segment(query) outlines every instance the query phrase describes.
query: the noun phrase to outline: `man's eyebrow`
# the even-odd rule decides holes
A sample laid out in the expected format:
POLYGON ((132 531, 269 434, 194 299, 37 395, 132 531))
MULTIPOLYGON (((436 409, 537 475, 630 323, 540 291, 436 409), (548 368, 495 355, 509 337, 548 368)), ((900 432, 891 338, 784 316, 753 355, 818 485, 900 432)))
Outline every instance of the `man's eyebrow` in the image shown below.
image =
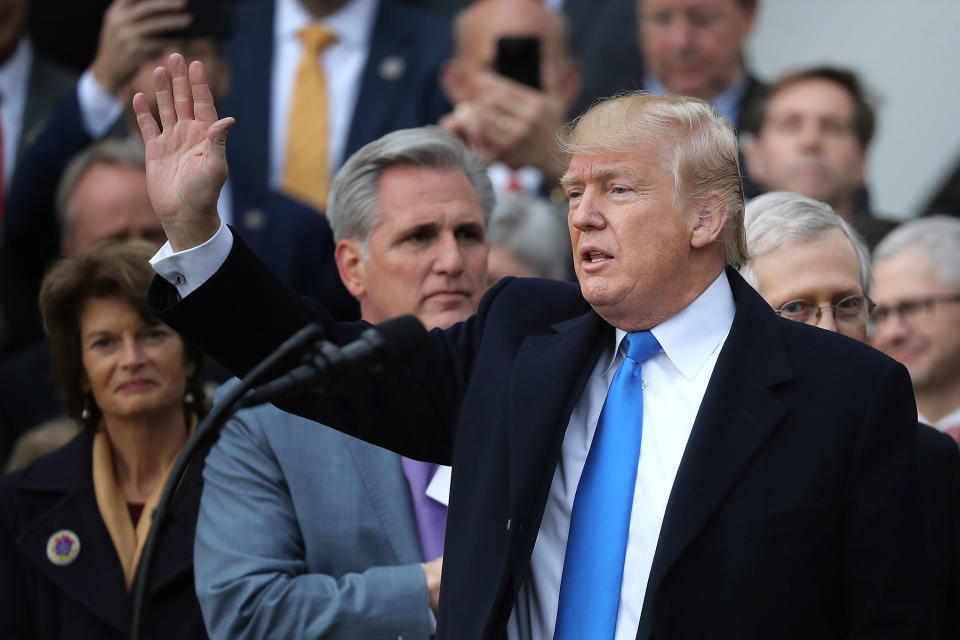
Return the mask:
MULTIPOLYGON (((631 178, 630 182, 635 183, 646 183, 646 181, 621 166, 611 165, 595 167, 588 173, 589 177, 598 182, 608 182, 612 180, 623 180, 627 177, 631 178)), ((567 173, 560 178, 560 187, 567 188, 581 184, 585 182, 584 173, 571 174, 567 173)))

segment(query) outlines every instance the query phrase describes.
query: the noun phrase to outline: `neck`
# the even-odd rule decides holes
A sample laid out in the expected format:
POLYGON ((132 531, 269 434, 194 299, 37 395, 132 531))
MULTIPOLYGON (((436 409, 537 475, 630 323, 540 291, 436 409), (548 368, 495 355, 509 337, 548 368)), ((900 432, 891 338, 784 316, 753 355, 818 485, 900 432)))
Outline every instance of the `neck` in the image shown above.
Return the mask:
POLYGON ((123 419, 112 417, 104 417, 103 425, 110 441, 113 458, 115 476, 127 502, 142 503, 153 493, 168 468, 176 458, 186 442, 189 434, 182 406, 178 405, 160 415, 154 414, 141 418, 123 419))
POLYGON ((723 270, 723 263, 718 264, 713 261, 696 265, 690 265, 685 272, 676 274, 675 281, 688 283, 683 289, 665 293, 657 298, 650 307, 640 310, 627 310, 621 314, 618 310, 595 309, 599 315, 611 325, 629 332, 648 330, 672 317, 687 307, 703 293, 713 283, 723 270))
POLYGON ((954 384, 953 388, 941 389, 915 389, 915 395, 919 411, 924 417, 934 423, 945 417, 960 406, 960 384, 954 384))
POLYGON ((337 10, 352 0, 299 0, 303 7, 316 18, 324 18, 337 10))
POLYGON ((837 214, 847 222, 852 224, 854 216, 853 198, 852 193, 848 193, 831 204, 837 214))

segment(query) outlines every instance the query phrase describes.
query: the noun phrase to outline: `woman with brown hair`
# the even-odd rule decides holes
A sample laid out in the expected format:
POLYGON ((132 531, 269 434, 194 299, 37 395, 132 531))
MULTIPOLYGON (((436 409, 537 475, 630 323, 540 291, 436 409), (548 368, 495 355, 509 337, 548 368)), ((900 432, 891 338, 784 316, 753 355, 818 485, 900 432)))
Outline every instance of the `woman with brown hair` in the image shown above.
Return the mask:
MULTIPOLYGON (((45 277, 39 302, 50 346, 53 375, 68 414, 86 427, 74 441, 0 481, 0 627, 5 638, 127 638, 130 631, 133 583, 153 512, 170 468, 206 409, 201 379, 203 355, 184 344, 182 338, 148 311, 145 300, 153 272, 148 262, 156 247, 146 242, 106 242, 83 254, 58 262, 45 277)), ((193 586, 192 548, 201 484, 201 464, 193 464, 181 484, 170 525, 161 537, 145 610, 145 637, 206 638, 193 586)))

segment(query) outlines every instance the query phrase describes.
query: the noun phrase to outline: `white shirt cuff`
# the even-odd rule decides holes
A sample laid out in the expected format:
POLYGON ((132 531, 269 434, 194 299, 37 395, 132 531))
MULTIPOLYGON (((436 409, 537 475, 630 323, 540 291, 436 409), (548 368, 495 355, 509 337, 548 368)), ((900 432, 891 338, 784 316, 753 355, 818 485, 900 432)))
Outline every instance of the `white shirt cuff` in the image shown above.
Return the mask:
POLYGON ((123 104, 113 95, 107 91, 98 83, 91 70, 87 69, 81 76, 77 86, 77 95, 83 123, 87 134, 94 139, 99 139, 105 136, 110 129, 123 113, 123 104))
POLYGON ((169 242, 165 243, 155 255, 150 259, 150 263, 156 272, 176 288, 181 299, 185 298, 208 280, 225 262, 232 248, 233 236, 229 228, 221 221, 218 231, 203 244, 174 253, 169 242))

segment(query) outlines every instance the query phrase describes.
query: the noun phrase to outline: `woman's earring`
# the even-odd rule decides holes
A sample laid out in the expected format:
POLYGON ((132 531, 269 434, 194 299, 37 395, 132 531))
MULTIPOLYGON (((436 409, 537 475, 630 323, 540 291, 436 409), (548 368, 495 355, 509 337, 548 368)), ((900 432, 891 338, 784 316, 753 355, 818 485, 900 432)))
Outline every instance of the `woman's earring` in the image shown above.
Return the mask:
POLYGON ((195 397, 194 397, 193 393, 188 391, 185 395, 184 398, 184 403, 187 405, 193 405, 195 401, 195 397))
POLYGON ((84 407, 81 412, 81 418, 85 421, 89 419, 91 415, 91 412, 89 408, 89 394, 84 399, 84 407))

